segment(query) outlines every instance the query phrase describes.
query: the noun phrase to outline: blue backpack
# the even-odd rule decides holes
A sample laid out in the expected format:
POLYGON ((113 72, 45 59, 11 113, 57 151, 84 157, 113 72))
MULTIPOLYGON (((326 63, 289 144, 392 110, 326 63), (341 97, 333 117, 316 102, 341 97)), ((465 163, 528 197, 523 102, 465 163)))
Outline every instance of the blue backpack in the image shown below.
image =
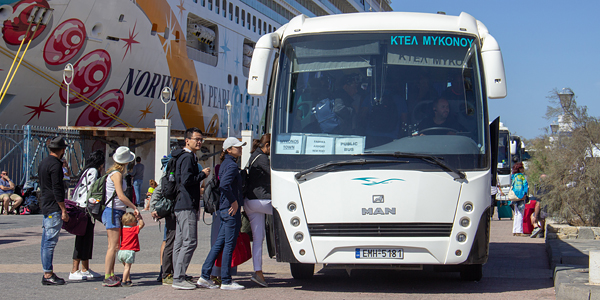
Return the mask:
POLYGON ((339 118, 336 114, 333 109, 334 105, 334 99, 325 98, 327 99, 320 100, 317 104, 313 109, 313 114, 314 112, 316 118, 323 133, 334 133, 337 129, 341 122, 339 118))

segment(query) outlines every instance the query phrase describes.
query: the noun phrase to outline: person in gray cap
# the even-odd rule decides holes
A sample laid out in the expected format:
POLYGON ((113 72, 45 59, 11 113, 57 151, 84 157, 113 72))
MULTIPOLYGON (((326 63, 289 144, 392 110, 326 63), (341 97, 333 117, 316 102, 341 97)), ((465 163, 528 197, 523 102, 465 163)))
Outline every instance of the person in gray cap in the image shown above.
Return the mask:
POLYGON ((64 202, 65 196, 63 181, 62 158, 68 145, 63 138, 59 136, 51 140, 48 146, 50 151, 50 155, 43 159, 38 168, 39 179, 41 194, 39 201, 40 206, 43 216, 43 228, 41 244, 41 258, 44 274, 42 281, 42 285, 61 285, 65 284, 64 279, 57 277, 53 270, 53 257, 54 249, 57 243, 63 222, 68 222, 69 218, 64 202))

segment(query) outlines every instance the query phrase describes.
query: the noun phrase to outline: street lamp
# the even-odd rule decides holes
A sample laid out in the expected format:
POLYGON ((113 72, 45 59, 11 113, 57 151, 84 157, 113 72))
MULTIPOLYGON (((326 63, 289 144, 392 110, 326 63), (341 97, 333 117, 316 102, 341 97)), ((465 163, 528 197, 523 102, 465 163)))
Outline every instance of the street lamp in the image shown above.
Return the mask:
POLYGON ((227 133, 227 137, 231 136, 230 135, 230 117, 232 106, 230 99, 226 105, 227 112, 228 116, 227 133))
POLYGON ((567 108, 571 106, 573 95, 574 97, 574 92, 569 88, 563 88, 558 94, 560 101, 561 105, 563 108, 563 110, 566 106, 567 108))
POLYGON ((165 110, 164 119, 167 119, 167 105, 171 100, 172 95, 172 91, 171 88, 168 87, 164 87, 161 92, 160 96, 161 100, 165 106, 165 110))
POLYGON ((63 80, 64 82, 67 86, 67 92, 66 99, 67 97, 66 110, 66 125, 65 125, 68 129, 69 115, 69 110, 70 102, 69 104, 70 88, 69 90, 71 82, 72 84, 73 78, 73 68, 72 64, 68 63, 65 67, 63 71, 63 80))

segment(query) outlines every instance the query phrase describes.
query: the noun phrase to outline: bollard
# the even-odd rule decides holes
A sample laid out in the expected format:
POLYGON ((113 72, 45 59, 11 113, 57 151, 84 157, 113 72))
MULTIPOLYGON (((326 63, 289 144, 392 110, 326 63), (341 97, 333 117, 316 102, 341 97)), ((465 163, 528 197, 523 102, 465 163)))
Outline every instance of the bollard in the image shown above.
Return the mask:
POLYGON ((600 285, 600 250, 590 250, 589 253, 589 284, 598 285, 600 285))

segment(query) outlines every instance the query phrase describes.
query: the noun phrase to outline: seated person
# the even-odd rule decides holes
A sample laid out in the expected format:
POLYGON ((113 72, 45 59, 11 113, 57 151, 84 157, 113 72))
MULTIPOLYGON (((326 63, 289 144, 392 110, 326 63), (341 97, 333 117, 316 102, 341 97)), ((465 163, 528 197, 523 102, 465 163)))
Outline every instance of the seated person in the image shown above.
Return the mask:
POLYGON ((457 122, 455 118, 447 118, 450 114, 450 109, 448 101, 444 98, 440 98, 434 102, 433 111, 433 117, 425 119, 419 124, 419 134, 424 135, 453 135, 459 132, 465 132, 461 125, 457 122), (432 129, 434 128, 440 128, 438 129, 432 129))
POLYGON ((11 201, 14 201, 10 212, 12 213, 16 211, 16 209, 20 206, 23 201, 22 197, 14 193, 15 185, 9 177, 7 171, 2 171, 0 178, 0 203, 2 203, 4 208, 3 214, 7 215, 9 212, 9 206, 11 201))

